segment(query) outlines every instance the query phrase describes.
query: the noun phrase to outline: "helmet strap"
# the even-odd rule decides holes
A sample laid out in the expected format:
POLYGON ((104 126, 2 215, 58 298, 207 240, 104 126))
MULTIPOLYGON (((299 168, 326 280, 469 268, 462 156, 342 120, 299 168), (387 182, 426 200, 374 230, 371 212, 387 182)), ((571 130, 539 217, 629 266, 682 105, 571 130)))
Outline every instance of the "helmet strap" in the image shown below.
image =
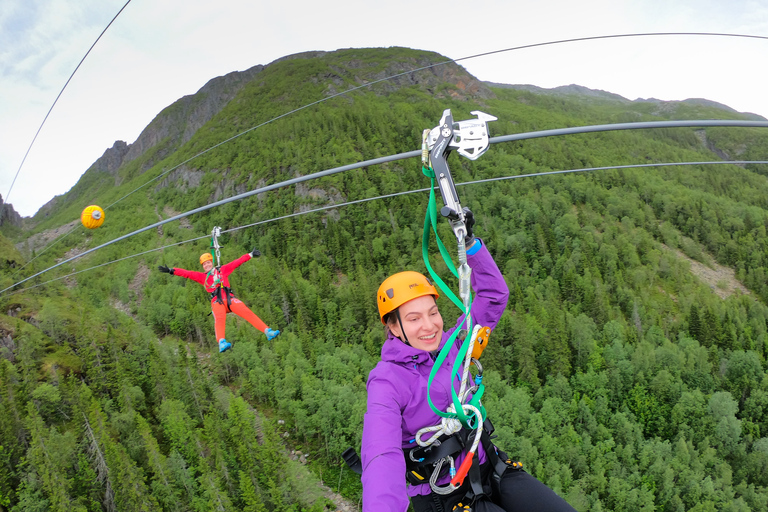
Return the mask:
POLYGON ((403 341, 406 345, 411 346, 407 338, 400 314, 399 312, 399 308, 395 310, 395 314, 401 329, 401 333, 402 335, 403 341))

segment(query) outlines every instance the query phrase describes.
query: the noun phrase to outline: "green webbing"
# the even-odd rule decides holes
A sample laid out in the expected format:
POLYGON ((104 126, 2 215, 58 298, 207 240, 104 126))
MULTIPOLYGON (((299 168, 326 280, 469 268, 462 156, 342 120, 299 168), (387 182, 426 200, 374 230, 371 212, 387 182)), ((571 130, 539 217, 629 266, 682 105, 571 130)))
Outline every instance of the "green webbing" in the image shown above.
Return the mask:
MULTIPOLYGON (((458 278, 458 273, 448 252, 437 233, 437 211, 435 195, 435 177, 434 172, 431 168, 423 167, 422 172, 431 179, 430 192, 422 239, 422 249, 425 265, 433 280, 441 290, 457 307, 464 312, 465 318, 456 328, 444 345, 437 358, 429 375, 427 393, 427 400, 430 407, 438 416, 448 418, 458 418, 464 426, 474 428, 472 421, 474 414, 466 415, 454 386, 454 382, 465 358, 471 340, 472 324, 470 312, 471 308, 471 294, 469 307, 465 309, 464 303, 453 293, 433 269, 429 261, 428 251, 431 227, 434 232, 438 247, 447 267, 458 278), (452 403, 456 413, 444 412, 435 407, 431 399, 430 392, 433 380, 437 372, 447 357, 464 324, 469 335, 463 342, 453 365, 450 384, 452 403)), ((484 385, 480 384, 479 388, 469 403, 480 410, 484 420, 486 415, 485 410, 479 403, 484 391, 484 385)))
POLYGON ((425 167, 421 170, 431 179, 431 185, 422 241, 422 249, 425 265, 433 279, 449 299, 460 309, 464 312, 464 304, 448 287, 445 283, 434 271, 429 261, 428 250, 430 234, 430 225, 434 232, 438 247, 447 267, 457 279, 459 276, 450 255, 439 237, 437 231, 436 216, 437 212, 434 188, 435 184, 434 173, 431 169, 425 167))

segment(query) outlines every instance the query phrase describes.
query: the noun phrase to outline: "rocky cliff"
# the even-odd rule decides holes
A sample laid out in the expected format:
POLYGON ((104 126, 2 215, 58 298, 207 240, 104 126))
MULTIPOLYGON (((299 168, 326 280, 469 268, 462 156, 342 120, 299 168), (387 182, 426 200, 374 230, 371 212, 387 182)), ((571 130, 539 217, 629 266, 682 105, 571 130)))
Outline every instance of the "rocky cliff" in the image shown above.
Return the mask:
POLYGON ((190 139, 196 131, 211 119, 233 99, 240 89, 264 68, 261 64, 244 71, 231 73, 211 80, 207 83, 195 94, 182 97, 159 113, 141 133, 134 143, 128 144, 122 141, 116 141, 87 171, 107 172, 113 176, 125 164, 139 158, 150 150, 160 146, 160 150, 142 165, 142 171, 146 170, 190 139))
MULTIPOLYGON (((174 151, 190 139, 196 131, 223 109, 239 91, 246 84, 264 68, 261 64, 243 71, 237 71, 210 80, 195 94, 182 97, 159 113, 141 133, 135 142, 131 144, 119 140, 88 168, 84 175, 105 173, 114 177, 116 186, 125 178, 117 173, 122 167, 152 150, 152 155, 143 162, 140 169, 142 173, 152 167, 155 163, 174 151)), ((47 203, 35 214, 34 219, 39 220, 50 215, 62 201, 79 195, 82 179, 68 193, 55 197, 47 203)))
POLYGON ((20 214, 14 210, 12 204, 5 204, 1 195, 0 196, 0 226, 8 224, 17 227, 21 227, 22 221, 20 214))

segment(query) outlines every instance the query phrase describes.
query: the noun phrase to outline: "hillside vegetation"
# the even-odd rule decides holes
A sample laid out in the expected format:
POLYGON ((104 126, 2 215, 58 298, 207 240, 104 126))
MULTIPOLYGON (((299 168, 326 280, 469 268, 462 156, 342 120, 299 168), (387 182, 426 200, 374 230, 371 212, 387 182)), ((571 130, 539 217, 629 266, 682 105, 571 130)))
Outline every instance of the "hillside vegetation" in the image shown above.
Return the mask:
MULTIPOLYGON (((0 511, 246 510, 265 511, 337 509, 317 484, 320 480, 356 505, 361 495, 360 480, 342 465, 341 451, 360 444, 367 374, 377 362, 384 337, 374 301, 377 286, 388 274, 405 269, 424 270, 420 247, 427 193, 410 194, 290 217, 313 208, 427 187, 418 158, 347 172, 252 196, 131 237, 28 281, 24 292, 0 294, 0 511), (257 246, 264 255, 241 266, 230 278, 237 295, 281 335, 271 342, 246 323, 232 317, 226 334, 234 349, 221 355, 216 349, 208 296, 198 284, 156 271, 158 264, 195 269, 210 239, 179 243, 208 234, 215 225, 229 231, 222 237, 225 262, 257 246), (140 253, 135 257, 49 282, 53 278, 140 253), (291 449, 309 454, 307 466, 290 459, 291 449)), ((511 287, 510 304, 483 355, 486 389, 484 403, 497 430, 497 443, 581 511, 768 510, 768 165, 708 165, 614 170, 530 178, 525 174, 599 166, 734 159, 768 159, 768 131, 743 128, 674 129, 598 133, 497 144, 474 163, 454 154, 449 161, 456 182, 505 177, 512 179, 458 187, 462 202, 476 212, 476 232, 486 243, 511 287), (702 280, 690 263, 730 268, 745 291, 718 294, 730 284, 702 280)), ((631 102, 575 94, 555 95, 483 84, 454 64, 422 70, 342 95, 271 122, 190 160, 212 146, 285 113, 364 83, 447 59, 436 54, 392 47, 299 55, 266 65, 188 139, 161 140, 111 174, 92 167, 72 190, 34 218, 33 230, 10 234, 29 264, 19 272, 18 257, 0 260, 2 288, 84 250, 163 219, 245 191, 349 163, 419 149, 422 129, 435 127, 445 107, 460 121, 479 109, 500 119, 490 125, 494 135, 594 124, 671 119, 739 119, 739 114, 704 104, 631 102), (90 203, 110 205, 103 228, 75 231, 43 254, 28 238, 71 222, 90 203)), ((459 312, 443 297, 439 303, 447 323, 459 312)), ((452 237, 447 223, 439 228, 444 242, 452 237)), ((435 267, 450 282, 444 264, 435 267)))

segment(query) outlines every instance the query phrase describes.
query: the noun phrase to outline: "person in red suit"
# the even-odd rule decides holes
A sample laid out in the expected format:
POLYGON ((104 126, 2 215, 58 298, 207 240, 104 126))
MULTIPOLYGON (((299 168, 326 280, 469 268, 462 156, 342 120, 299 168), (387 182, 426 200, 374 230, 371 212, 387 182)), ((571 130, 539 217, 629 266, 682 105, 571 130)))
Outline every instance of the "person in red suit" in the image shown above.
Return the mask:
POLYGON ((187 278, 202 284, 211 296, 212 311, 215 321, 215 332, 219 345, 219 351, 223 352, 231 348, 232 344, 225 339, 226 318, 227 313, 232 312, 244 319, 267 336, 268 341, 274 338, 281 332, 270 328, 240 300, 235 297, 230 286, 228 276, 238 267, 247 261, 261 255, 260 251, 254 250, 229 263, 218 268, 214 267, 212 254, 206 252, 200 256, 200 263, 203 267, 204 272, 186 270, 179 268, 172 268, 162 265, 157 268, 162 272, 187 278))

